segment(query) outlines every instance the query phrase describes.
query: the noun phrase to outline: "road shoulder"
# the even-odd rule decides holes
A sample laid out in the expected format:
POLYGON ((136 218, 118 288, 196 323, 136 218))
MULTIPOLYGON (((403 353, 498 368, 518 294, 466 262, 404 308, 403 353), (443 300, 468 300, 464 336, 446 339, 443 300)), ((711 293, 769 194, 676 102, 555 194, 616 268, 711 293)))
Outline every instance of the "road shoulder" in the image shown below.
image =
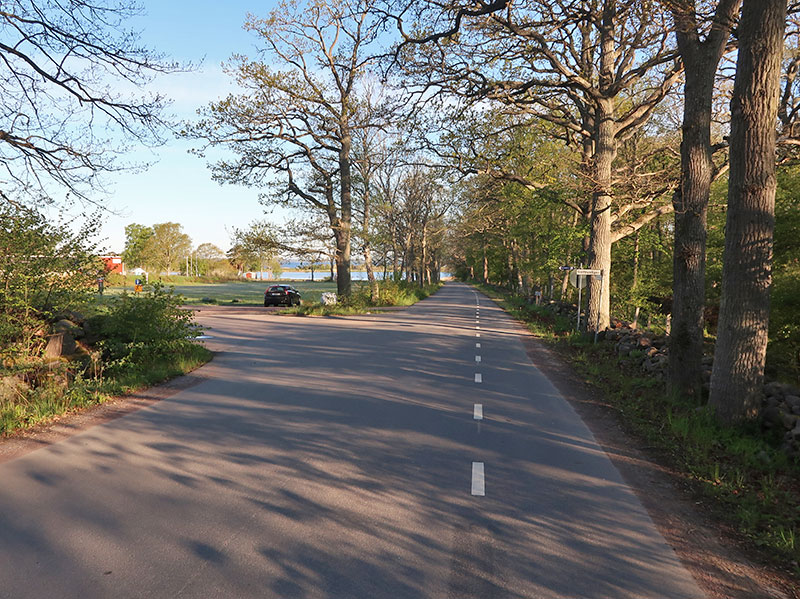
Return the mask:
POLYGON ((597 396, 597 392, 589 388, 562 358, 517 323, 522 342, 531 361, 556 387, 578 413, 628 484, 633 489, 661 533, 710 599, 800 598, 793 581, 784 573, 758 566, 738 547, 734 535, 716 525, 703 510, 702 499, 694 497, 689 486, 678 473, 658 462, 657 457, 639 448, 639 442, 624 430, 613 408, 597 396))
POLYGON ((0 437, 0 464, 13 460, 38 449, 58 443, 97 425, 111 421, 149 406, 168 398, 205 380, 203 376, 196 371, 134 393, 117 397, 101 404, 71 412, 58 416, 29 428, 18 431, 6 437, 0 437))

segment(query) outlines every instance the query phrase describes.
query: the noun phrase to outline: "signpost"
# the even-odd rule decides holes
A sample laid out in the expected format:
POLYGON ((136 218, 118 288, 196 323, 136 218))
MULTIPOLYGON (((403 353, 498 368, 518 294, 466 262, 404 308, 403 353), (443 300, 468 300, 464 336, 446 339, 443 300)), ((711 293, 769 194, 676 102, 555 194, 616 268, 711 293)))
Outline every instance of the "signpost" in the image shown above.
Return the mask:
MULTIPOLYGON (((578 289, 578 304, 576 326, 576 331, 580 330, 582 295, 582 290, 587 284, 587 277, 591 276, 598 280, 602 281, 603 273, 601 269, 578 268, 567 266, 561 266, 559 270, 570 270, 569 277, 570 283, 578 289)), ((595 333, 595 342, 597 339, 597 330, 595 333)), ((601 286, 601 295, 602 293, 602 284, 601 286)))
POLYGON ((581 276, 581 275, 588 276, 595 276, 599 279, 603 278, 602 277, 602 270, 598 269, 589 269, 579 268, 574 271, 576 275, 581 276))

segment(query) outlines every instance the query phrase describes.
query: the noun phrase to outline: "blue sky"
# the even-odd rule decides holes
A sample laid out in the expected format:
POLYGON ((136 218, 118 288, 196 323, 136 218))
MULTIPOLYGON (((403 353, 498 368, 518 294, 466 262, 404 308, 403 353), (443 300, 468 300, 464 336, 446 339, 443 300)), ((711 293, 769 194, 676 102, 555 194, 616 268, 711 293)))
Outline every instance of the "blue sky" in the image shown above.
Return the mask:
MULTIPOLYGON (((169 221, 181 223, 195 245, 211 242, 226 250, 230 244, 227 229, 246 226, 252 220, 266 217, 257 200, 258 190, 228 185, 222 186, 212 181, 205 160, 186 153, 193 143, 172 138, 166 145, 153 151, 140 149, 131 151, 127 161, 156 163, 145 172, 117 174, 109 180, 109 198, 103 202, 114 214, 105 215, 102 231, 103 243, 109 251, 121 252, 124 247, 124 227, 132 222, 148 225, 169 221)), ((141 31, 143 44, 173 60, 198 64, 194 72, 170 75, 155 82, 153 87, 173 99, 171 111, 182 119, 194 119, 196 109, 233 90, 220 65, 234 53, 253 55, 257 38, 242 29, 247 12, 265 17, 276 3, 233 0, 218 2, 175 0, 143 0, 146 15, 131 23, 133 28, 141 31)), ((267 218, 281 220, 278 213, 267 218)))

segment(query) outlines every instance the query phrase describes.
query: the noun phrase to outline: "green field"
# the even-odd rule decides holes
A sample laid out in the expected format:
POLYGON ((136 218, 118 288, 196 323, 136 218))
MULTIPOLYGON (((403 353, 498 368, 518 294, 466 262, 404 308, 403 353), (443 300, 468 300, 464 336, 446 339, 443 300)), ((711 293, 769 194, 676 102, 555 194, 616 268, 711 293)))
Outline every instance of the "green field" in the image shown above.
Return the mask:
MULTIPOLYGON (((322 282, 318 281, 239 281, 220 283, 193 283, 182 281, 178 283, 165 283, 166 288, 173 287, 176 293, 184 297, 187 304, 226 305, 263 305, 265 288, 272 284, 290 284, 300 292, 304 301, 319 302, 322 293, 329 292, 336 292, 336 283, 329 281, 322 282)), ((135 290, 132 285, 107 287, 106 294, 110 295, 125 292, 131 293, 135 290)), ((360 283, 354 282, 354 286, 360 283)))

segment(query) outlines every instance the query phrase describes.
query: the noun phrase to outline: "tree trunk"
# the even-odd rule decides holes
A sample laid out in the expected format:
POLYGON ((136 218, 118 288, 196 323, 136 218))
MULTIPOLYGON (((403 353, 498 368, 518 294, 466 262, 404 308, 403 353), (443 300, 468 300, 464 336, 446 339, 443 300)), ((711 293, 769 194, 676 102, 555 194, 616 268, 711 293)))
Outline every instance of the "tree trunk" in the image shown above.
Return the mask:
POLYGON ((351 292, 351 226, 352 218, 351 159, 350 155, 352 141, 348 127, 343 122, 340 126, 341 146, 339 152, 340 198, 341 215, 339 221, 338 233, 336 237, 337 247, 337 291, 340 296, 349 296, 351 292))
POLYGON ((777 116, 781 61, 787 0, 744 0, 740 27, 736 75, 731 104, 730 166, 721 302, 716 350, 711 381, 710 404, 721 421, 729 423, 757 417, 761 405, 764 367, 767 343, 776 182, 775 175, 775 125, 777 116))
POLYGON ((489 279, 488 264, 488 260, 486 252, 486 246, 484 241, 483 250, 483 283, 487 284, 489 279))
POLYGON ((370 295, 372 303, 377 303, 379 298, 379 292, 373 266, 370 239, 370 206, 371 202, 370 191, 370 184, 368 175, 364 175, 363 214, 363 230, 362 234, 363 240, 363 252, 369 287, 370 287, 370 295))
POLYGON ((510 252, 512 267, 512 279, 517 290, 521 291, 523 295, 527 296, 528 295, 523 275, 519 265, 520 265, 520 256, 519 245, 516 239, 512 238, 510 244, 510 252))
POLYGON ((681 183, 673 196, 674 222, 672 331, 669 342, 670 355, 668 381, 670 388, 682 396, 700 398, 702 390, 702 369, 704 318, 707 208, 714 168, 712 160, 710 123, 716 71, 730 33, 740 0, 722 0, 717 4, 716 29, 702 43, 697 35, 695 19, 686 7, 672 8, 676 23, 678 46, 685 68, 684 104, 681 151, 681 183))
POLYGON ((393 222, 391 224, 391 235, 392 257, 393 279, 396 282, 401 279, 401 273, 399 265, 399 256, 397 234, 396 228, 393 222))
POLYGON ((637 230, 634 240, 633 274, 632 281, 632 292, 635 293, 638 285, 639 272, 640 260, 640 230, 637 230))
POLYGON ((427 222, 423 222, 422 228, 421 251, 420 278, 420 287, 424 286, 426 282, 426 275, 428 271, 428 263, 427 265, 428 258, 427 235, 428 233, 427 222))
POLYGON ((590 235, 589 260, 588 268, 601 270, 603 275, 601 281, 589 276, 589 301, 587 317, 588 331, 600 331, 608 328, 610 323, 610 286, 611 264, 611 206, 613 198, 612 185, 612 167, 616 154, 615 126, 613 100, 600 100, 598 104, 597 117, 595 165, 594 179, 596 188, 593 194, 590 235))

